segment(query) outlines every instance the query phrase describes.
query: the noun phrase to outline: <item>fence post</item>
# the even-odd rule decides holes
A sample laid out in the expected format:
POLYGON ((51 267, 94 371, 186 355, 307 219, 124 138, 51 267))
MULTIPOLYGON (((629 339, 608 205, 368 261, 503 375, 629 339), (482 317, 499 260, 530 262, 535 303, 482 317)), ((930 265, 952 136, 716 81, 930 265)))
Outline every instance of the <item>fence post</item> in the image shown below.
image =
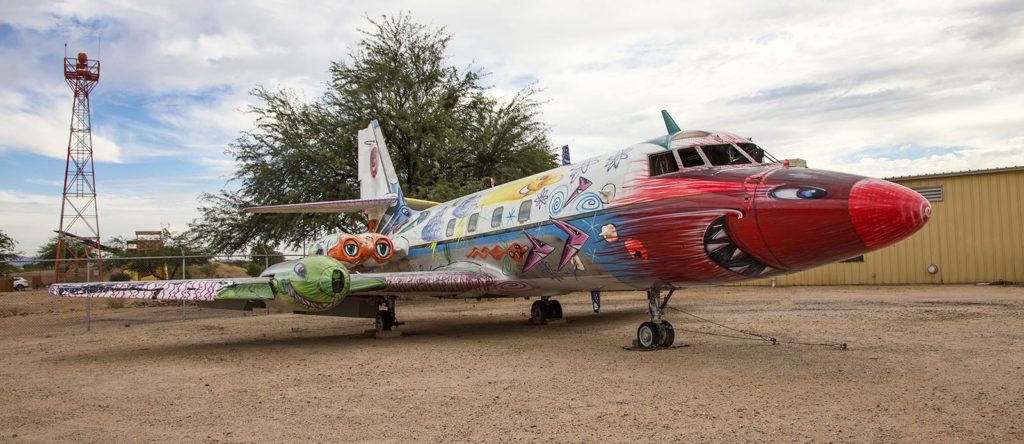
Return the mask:
MULTIPOLYGON (((86 328, 87 332, 91 330, 91 304, 92 298, 86 298, 85 305, 86 303, 86 328)), ((91 262, 88 261, 88 258, 86 258, 87 266, 86 281, 91 283, 91 262)))

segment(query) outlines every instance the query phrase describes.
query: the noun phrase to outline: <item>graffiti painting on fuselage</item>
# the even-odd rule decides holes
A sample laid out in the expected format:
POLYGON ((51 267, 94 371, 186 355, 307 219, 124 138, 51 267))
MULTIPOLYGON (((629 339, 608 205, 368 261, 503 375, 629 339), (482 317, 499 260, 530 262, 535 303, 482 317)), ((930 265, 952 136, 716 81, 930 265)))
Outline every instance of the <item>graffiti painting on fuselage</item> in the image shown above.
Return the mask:
POLYGON ((642 241, 625 236, 609 241, 602 237, 602 225, 629 225, 625 220, 628 216, 614 213, 618 201, 629 195, 628 191, 636 179, 647 176, 646 154, 666 150, 658 145, 646 144, 617 152, 511 182, 433 207, 416 215, 393 236, 406 237, 410 246, 409 259, 413 269, 434 269, 464 260, 489 264, 507 276, 526 279, 535 278, 552 279, 559 274, 581 278, 607 270, 628 278, 647 256, 642 241), (446 230, 453 219, 457 231, 446 230), (445 248, 443 256, 436 253, 442 244, 445 248), (544 267, 537 266, 547 260, 552 261, 544 267), (613 264, 624 259, 627 263, 613 264), (613 212, 600 214, 605 209, 613 212))
MULTIPOLYGON (((649 282, 714 284, 772 275, 797 266, 803 268, 827 263, 833 258, 816 257, 814 263, 804 263, 798 256, 791 264, 774 257, 760 236, 749 235, 757 222, 747 218, 756 200, 769 209, 778 199, 758 187, 765 175, 783 168, 778 165, 751 164, 687 169, 650 178, 646 156, 667 151, 665 146, 646 142, 606 155, 531 176, 435 206, 417 216, 396 235, 406 238, 411 246, 408 257, 412 269, 429 270, 462 262, 488 265, 514 280, 551 280, 611 277, 621 283, 649 282), (435 253, 444 245, 444 256, 435 253), (446 230, 450 224, 458 229, 446 230)), ((847 198, 851 183, 844 183, 843 175, 834 175, 835 191, 824 197, 847 198)), ((772 175, 775 188, 779 179, 800 182, 799 171, 772 175)), ((799 249, 814 251, 814 234, 809 235, 810 242, 789 242, 799 249)), ((842 247, 834 256, 846 254, 842 247)))

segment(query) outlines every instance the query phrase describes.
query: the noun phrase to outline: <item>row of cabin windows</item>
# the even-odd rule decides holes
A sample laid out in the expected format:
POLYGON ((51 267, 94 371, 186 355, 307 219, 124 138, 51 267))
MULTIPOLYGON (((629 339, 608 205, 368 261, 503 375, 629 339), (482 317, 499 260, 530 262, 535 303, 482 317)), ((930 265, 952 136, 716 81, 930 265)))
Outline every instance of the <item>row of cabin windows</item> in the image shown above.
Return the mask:
MULTIPOLYGON (((527 199, 520 204, 517 219, 521 223, 529 221, 531 213, 532 199, 527 199)), ((502 220, 504 213, 504 207, 500 206, 493 210, 491 218, 491 228, 497 228, 501 226, 502 220)), ((467 232, 470 233, 477 231, 479 220, 479 213, 474 213, 469 216, 467 227, 467 232)), ((447 224, 446 231, 446 236, 450 237, 454 235, 457 223, 457 219, 452 217, 447 224)))
POLYGON ((682 168, 698 167, 709 165, 713 166, 751 164, 760 164, 764 158, 764 150, 752 143, 742 143, 740 144, 730 144, 708 145, 696 147, 690 147, 654 154, 649 157, 649 172, 652 177, 671 173, 679 171, 681 162, 682 168))

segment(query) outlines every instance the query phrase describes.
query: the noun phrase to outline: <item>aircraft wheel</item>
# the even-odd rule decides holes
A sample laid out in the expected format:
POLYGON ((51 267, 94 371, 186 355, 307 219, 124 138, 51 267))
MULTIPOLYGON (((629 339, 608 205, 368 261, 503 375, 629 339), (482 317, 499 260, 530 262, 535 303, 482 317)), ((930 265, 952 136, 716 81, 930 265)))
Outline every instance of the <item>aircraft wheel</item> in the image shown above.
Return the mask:
POLYGON ((396 325, 396 320, 394 315, 390 311, 384 310, 379 310, 376 319, 376 324, 375 326, 377 331, 388 331, 393 329, 396 325))
POLYGON ((665 348, 671 347, 674 341, 675 335, 673 326, 667 321, 661 321, 660 326, 660 340, 658 346, 665 348))
POLYGON ((657 347, 661 341, 658 325, 653 322, 648 321, 641 324, 637 331, 637 345, 640 347, 650 349, 657 347))
POLYGON ((556 300, 549 300, 547 306, 546 318, 559 319, 563 318, 563 313, 561 304, 556 300))
POLYGON ((547 304, 542 303, 545 301, 538 300, 533 303, 531 307, 531 312, 530 323, 536 325, 540 325, 544 324, 547 312, 547 304))

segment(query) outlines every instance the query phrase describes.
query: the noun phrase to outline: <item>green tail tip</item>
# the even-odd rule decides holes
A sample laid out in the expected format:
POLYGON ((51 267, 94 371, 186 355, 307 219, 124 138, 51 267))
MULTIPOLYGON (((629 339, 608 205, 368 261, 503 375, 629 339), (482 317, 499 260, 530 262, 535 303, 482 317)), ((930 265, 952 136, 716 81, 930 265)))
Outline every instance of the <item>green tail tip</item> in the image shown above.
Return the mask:
POLYGON ((660 110, 665 123, 669 135, 671 135, 681 131, 680 127, 677 124, 668 112, 667 110, 660 110))

